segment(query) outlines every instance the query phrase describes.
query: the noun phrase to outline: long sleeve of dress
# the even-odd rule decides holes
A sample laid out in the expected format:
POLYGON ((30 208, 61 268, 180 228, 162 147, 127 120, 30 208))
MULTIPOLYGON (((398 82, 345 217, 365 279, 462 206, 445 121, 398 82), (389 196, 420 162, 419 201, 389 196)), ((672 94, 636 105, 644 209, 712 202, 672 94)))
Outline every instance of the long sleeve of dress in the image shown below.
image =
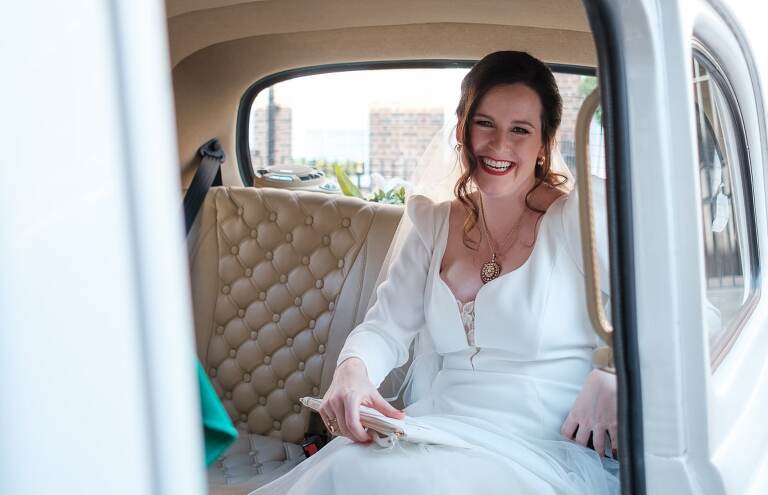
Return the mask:
POLYGON ((370 308, 363 322, 351 332, 340 353, 337 364, 351 357, 360 358, 366 365, 369 378, 374 385, 378 387, 391 370, 407 362, 410 344, 416 335, 425 326, 424 293, 433 250, 435 234, 435 205, 427 197, 415 196, 408 201, 406 212, 413 224, 404 241, 400 250, 392 259, 387 278, 378 288, 376 303, 370 308))
MULTIPOLYGON (((607 222, 607 211, 605 181, 595 176, 591 176, 593 205, 593 216, 600 289, 603 295, 602 303, 610 319, 610 275, 607 222)), ((581 241, 581 230, 579 208, 579 198, 577 190, 573 190, 565 200, 562 217, 562 224, 567 252, 583 275, 585 273, 581 241)), ((607 344, 596 335, 597 346, 602 347, 607 344)))
MULTIPOLYGON (((607 296, 610 290, 610 280, 607 223, 607 213, 605 181, 592 175, 593 216, 594 222, 600 284, 601 291, 607 296)), ((567 251, 581 272, 585 274, 582 251, 578 192, 574 189, 565 200, 562 217, 562 224, 567 251)))

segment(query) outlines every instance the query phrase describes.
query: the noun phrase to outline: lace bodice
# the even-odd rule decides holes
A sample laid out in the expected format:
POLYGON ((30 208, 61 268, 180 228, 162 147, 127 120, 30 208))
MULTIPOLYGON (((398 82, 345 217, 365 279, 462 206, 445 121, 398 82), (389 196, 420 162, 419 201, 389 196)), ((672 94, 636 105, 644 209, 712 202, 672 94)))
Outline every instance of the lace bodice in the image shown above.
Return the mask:
POLYGON ((475 302, 474 300, 463 303, 457 299, 456 302, 458 305, 462 321, 467 337, 468 344, 471 346, 475 346, 475 338, 474 334, 475 328, 475 302))

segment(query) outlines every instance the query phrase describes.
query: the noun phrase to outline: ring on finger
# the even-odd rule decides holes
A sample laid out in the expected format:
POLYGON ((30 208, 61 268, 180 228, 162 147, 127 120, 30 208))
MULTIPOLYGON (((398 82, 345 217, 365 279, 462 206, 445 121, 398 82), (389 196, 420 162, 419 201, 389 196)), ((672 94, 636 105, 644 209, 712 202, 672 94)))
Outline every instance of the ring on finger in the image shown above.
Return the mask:
POLYGON ((332 435, 336 435, 339 429, 338 424, 338 422, 336 418, 329 418, 327 421, 327 427, 329 431, 332 435))

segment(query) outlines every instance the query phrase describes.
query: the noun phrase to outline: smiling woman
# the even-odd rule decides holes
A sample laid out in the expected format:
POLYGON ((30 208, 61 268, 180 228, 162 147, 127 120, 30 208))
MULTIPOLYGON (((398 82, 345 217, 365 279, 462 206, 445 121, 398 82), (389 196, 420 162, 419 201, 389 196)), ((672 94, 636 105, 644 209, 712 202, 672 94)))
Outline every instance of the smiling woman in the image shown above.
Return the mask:
POLYGON ((544 143, 540 129, 540 122, 543 109, 538 94, 523 83, 495 86, 485 94, 474 116, 471 126, 471 143, 474 155, 478 157, 482 171, 496 175, 505 175, 514 168, 515 174, 521 177, 530 176, 529 170, 520 169, 519 164, 539 165, 543 164, 544 143), (502 105, 507 101, 515 102, 515 106, 502 105), (514 152, 502 148, 514 148, 514 152))
POLYGON ((543 63, 523 52, 498 52, 481 59, 464 78, 457 114, 463 172, 455 188, 464 187, 468 194, 438 204, 418 194, 408 201, 406 222, 412 222, 390 268, 388 278, 379 288, 375 304, 345 342, 331 383, 319 411, 330 433, 341 436, 289 473, 253 493, 257 494, 406 493, 503 493, 512 488, 522 493, 613 494, 618 492, 617 463, 605 454, 617 451, 615 377, 590 367, 591 350, 598 345, 584 308, 582 269, 569 242, 577 235, 576 196, 556 187, 565 181, 549 165, 562 105, 553 75, 543 63), (460 439, 469 449, 440 445, 423 448, 404 439, 383 450, 360 423, 360 406, 372 407, 382 414, 460 439), (405 363, 413 339, 428 346, 416 356, 410 378, 426 385, 409 399, 403 412, 384 401, 377 388, 392 369, 405 363), (480 222, 471 223, 471 210, 463 210, 464 202, 480 204, 480 222), (488 164, 506 163, 506 172, 488 171, 488 164), (497 264, 493 276, 485 277, 489 263, 497 264), (497 244, 499 232, 510 232, 497 244), (440 360, 438 367, 422 364, 440 360))

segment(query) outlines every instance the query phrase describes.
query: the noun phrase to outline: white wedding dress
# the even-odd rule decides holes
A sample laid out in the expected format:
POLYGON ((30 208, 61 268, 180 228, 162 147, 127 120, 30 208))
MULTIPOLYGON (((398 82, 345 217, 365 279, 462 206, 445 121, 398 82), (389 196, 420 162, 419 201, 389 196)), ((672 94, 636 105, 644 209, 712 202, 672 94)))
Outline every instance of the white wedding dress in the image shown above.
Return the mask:
MULTIPOLYGON (((614 494, 619 492, 618 464, 560 436, 560 428, 591 369, 591 354, 598 342, 590 327, 586 307, 579 234, 578 203, 575 192, 554 201, 541 220, 537 240, 529 258, 521 267, 482 286, 473 304, 462 307, 438 273, 448 237, 449 202, 436 203, 417 195, 409 201, 407 211, 414 225, 392 265, 387 280, 378 288, 377 301, 361 324, 350 334, 338 361, 354 356, 365 361, 371 381, 378 386, 392 369, 407 362, 409 346, 417 333, 434 351, 417 359, 422 362, 433 360, 434 372, 428 373, 427 386, 405 412, 430 426, 455 434, 475 446, 473 450, 399 442, 389 450, 373 444, 357 444, 340 436, 287 474, 256 491, 251 495, 294 494, 538 494, 614 494)), ((606 254, 605 232, 598 232, 600 254, 606 254)), ((606 256, 602 256, 602 287, 607 287, 606 256)), ((597 226, 604 226, 604 218, 597 218, 597 226)), ((602 184, 593 188, 599 196, 602 184)))

